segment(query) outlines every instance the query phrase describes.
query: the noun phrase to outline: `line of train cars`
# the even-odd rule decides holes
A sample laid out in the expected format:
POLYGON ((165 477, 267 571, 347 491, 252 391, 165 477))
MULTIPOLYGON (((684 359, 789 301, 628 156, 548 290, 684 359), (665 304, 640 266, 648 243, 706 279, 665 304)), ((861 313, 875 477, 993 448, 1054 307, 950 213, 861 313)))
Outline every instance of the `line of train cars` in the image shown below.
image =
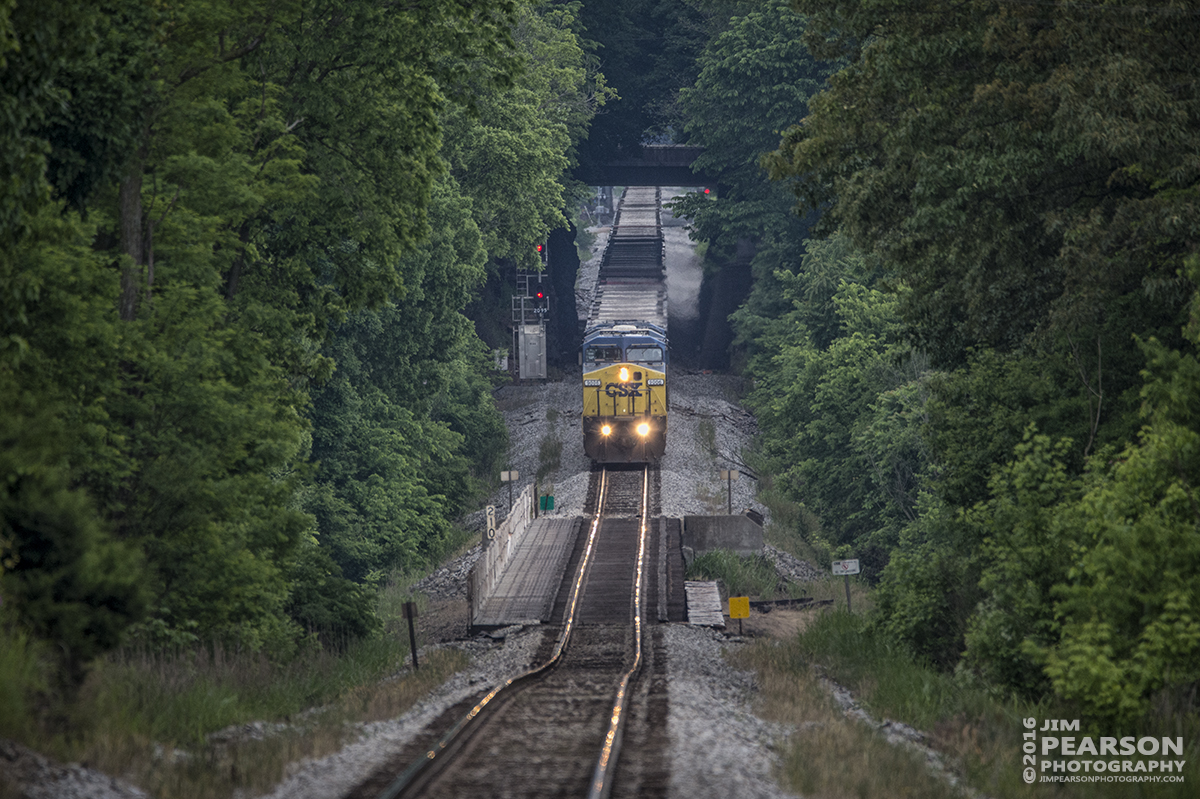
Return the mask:
POLYGON ((597 290, 589 313, 582 344, 583 430, 585 453, 594 461, 604 463, 654 462, 665 454, 668 416, 668 383, 667 297, 664 263, 664 244, 660 215, 660 190, 653 187, 628 187, 622 196, 600 267, 597 290))

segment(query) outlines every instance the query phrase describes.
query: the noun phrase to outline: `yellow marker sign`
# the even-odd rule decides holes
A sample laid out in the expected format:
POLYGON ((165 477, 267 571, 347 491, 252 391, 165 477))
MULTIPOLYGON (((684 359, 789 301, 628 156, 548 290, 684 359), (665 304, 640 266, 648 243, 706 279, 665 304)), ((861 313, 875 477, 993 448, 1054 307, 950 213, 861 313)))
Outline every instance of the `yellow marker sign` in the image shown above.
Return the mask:
POLYGON ((729 615, 731 619, 734 618, 740 619, 749 617, 749 610, 750 606, 748 597, 729 597, 729 615))

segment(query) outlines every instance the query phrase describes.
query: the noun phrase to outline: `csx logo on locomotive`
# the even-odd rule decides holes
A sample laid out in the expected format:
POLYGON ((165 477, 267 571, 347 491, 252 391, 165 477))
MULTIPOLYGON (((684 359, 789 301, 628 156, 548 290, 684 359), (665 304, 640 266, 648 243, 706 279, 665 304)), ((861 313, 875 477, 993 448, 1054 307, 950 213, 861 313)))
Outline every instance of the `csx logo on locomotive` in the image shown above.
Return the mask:
POLYGON ((627 382, 625 383, 608 383, 605 387, 605 394, 610 397, 641 397, 642 395, 639 389, 641 382, 627 382))

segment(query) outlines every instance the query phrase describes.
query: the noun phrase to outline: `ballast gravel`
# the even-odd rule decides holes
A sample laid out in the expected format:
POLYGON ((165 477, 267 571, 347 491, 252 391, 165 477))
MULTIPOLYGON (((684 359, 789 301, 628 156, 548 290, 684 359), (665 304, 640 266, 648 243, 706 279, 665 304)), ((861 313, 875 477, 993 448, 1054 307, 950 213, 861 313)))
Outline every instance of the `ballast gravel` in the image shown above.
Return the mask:
POLYGON ((754 674, 731 667, 722 654, 731 644, 723 634, 706 627, 671 625, 666 631, 668 659, 669 701, 667 732, 670 742, 670 796, 675 797, 745 797, 753 799, 772 799, 795 796, 779 787, 773 776, 779 765, 778 746, 791 732, 785 725, 763 721, 754 714, 750 705, 755 694, 754 674))

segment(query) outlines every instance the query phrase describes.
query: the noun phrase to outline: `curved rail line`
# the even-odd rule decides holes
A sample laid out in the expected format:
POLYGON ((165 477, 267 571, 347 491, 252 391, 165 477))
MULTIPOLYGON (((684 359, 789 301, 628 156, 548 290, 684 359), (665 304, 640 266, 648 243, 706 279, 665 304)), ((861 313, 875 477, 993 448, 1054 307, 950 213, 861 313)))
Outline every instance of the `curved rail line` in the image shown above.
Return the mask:
POLYGON ((624 705, 631 679, 640 670, 642 662, 642 590, 649 508, 649 468, 644 470, 639 533, 639 546, 634 584, 634 641, 635 655, 633 664, 623 677, 618 689, 605 742, 597 761, 588 795, 589 799, 605 799, 611 791, 612 779, 619 754, 622 733, 627 716, 624 712, 624 705))
MULTIPOLYGON (((379 795, 377 799, 393 799, 414 788, 427 775, 429 767, 454 755, 458 747, 474 730, 488 706, 506 689, 540 678, 560 663, 574 629, 576 612, 601 523, 604 519, 610 471, 606 469, 601 471, 595 513, 591 522, 586 547, 576 575, 563 626, 550 657, 543 663, 496 686, 483 697, 422 756, 416 759, 379 795)), ((643 602, 642 593, 649 508, 649 469, 643 469, 639 531, 639 544, 634 585, 634 662, 620 682, 610 716, 609 728, 595 766, 588 797, 607 797, 611 788, 626 716, 625 705, 630 683, 642 665, 642 622, 643 602)))

